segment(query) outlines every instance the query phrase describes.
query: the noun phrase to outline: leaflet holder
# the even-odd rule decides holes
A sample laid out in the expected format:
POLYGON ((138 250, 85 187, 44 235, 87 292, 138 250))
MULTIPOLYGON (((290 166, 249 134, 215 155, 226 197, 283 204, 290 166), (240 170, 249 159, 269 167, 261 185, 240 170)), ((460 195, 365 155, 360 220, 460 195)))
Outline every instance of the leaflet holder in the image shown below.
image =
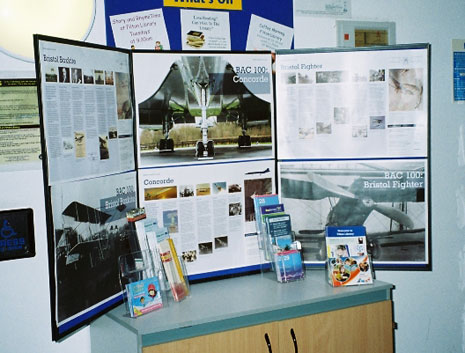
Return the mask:
POLYGON ((164 273, 162 266, 154 260, 153 253, 149 250, 142 250, 119 256, 119 262, 120 280, 121 288, 124 293, 124 300, 128 316, 134 317, 168 306, 167 290, 167 286, 164 273))
POLYGON ((292 232, 292 241, 288 246, 280 247, 269 233, 265 232, 258 235, 258 240, 260 244, 259 248, 260 254, 261 270, 262 276, 266 273, 275 273, 273 274, 278 282, 285 283, 303 279, 305 276, 305 268, 303 265, 302 252, 300 241, 294 241, 294 237, 292 232))

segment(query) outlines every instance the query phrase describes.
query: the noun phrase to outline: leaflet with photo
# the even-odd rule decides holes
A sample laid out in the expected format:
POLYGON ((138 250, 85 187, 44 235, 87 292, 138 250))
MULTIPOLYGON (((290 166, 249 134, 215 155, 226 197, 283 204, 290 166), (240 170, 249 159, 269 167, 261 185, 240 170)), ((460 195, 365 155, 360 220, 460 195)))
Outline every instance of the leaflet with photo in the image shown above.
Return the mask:
POLYGON ((161 308, 163 307, 160 284, 158 277, 153 277, 151 278, 147 278, 136 282, 132 282, 126 285, 127 296, 129 312, 131 317, 137 317, 161 308))
POLYGON ((362 226, 347 226, 345 227, 326 227, 326 241, 328 270, 328 280, 331 285, 336 287, 341 286, 347 286, 373 283, 373 275, 367 249, 366 228, 362 226))
POLYGON ((278 282, 289 282, 297 280, 303 279, 305 274, 300 251, 296 249, 285 250, 274 253, 275 269, 278 282))
POLYGON ((291 218, 289 214, 274 215, 270 214, 265 216, 266 232, 270 239, 272 246, 273 246, 280 250, 289 250, 293 241, 291 221, 291 218))

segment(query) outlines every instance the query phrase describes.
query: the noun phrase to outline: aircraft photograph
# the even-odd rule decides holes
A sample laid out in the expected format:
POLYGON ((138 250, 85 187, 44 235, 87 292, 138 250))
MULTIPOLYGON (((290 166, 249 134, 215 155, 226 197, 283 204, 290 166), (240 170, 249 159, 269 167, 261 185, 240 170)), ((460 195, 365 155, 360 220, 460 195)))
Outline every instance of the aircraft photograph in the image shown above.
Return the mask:
MULTIPOLYGON (((134 75, 139 132, 140 162, 143 167, 168 163, 199 161, 207 159, 217 159, 272 157, 272 142, 271 71, 266 65, 271 66, 271 58, 263 54, 251 54, 251 63, 259 59, 261 75, 248 71, 257 70, 256 66, 234 66, 222 55, 178 55, 161 53, 157 55, 145 56, 141 53, 142 57, 138 60, 139 54, 134 55, 134 66, 144 66, 139 75, 143 76, 144 84, 152 76, 162 80, 159 85, 150 84, 150 88, 139 88, 137 68, 134 75), (167 70, 161 70, 165 65, 167 70)), ((235 57, 232 53, 227 57, 235 57)))
POLYGON ((118 259, 121 254, 125 254, 138 247, 137 237, 128 224, 126 213, 136 207, 136 193, 132 191, 115 195, 115 190, 122 185, 127 189, 131 184, 135 186, 135 178, 131 174, 115 175, 107 181, 103 178, 86 180, 81 182, 72 182, 72 187, 63 187, 59 185, 52 187, 52 202, 55 252, 54 257, 54 266, 56 293, 56 317, 58 322, 63 322, 114 295, 121 292, 119 273, 118 259))
POLYGON ((325 234, 325 226, 365 226, 369 252, 375 265, 380 264, 388 265, 425 264, 428 260, 428 218, 426 194, 426 163, 423 159, 418 161, 407 160, 378 162, 370 161, 350 161, 280 163, 280 194, 287 213, 292 215, 292 227, 295 237, 302 245, 304 259, 305 263, 323 263, 326 257, 325 234))

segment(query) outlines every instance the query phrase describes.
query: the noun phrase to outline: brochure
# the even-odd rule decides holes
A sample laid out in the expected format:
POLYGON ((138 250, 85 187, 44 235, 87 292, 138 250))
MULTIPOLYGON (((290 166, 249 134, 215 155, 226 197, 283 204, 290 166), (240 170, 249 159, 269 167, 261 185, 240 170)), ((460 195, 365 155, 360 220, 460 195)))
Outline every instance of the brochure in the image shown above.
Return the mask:
MULTIPOLYGON (((149 249, 145 230, 144 225, 146 219, 146 215, 145 208, 144 207, 140 208, 136 208, 127 212, 126 217, 131 231, 135 233, 137 236, 137 242, 130 243, 131 250, 134 251, 145 250, 149 249)), ((130 237, 135 239, 136 237, 130 237)))
POLYGON ((276 205, 279 204, 279 196, 276 194, 268 194, 264 195, 255 195, 253 196, 254 204, 255 215, 256 227, 257 233, 263 233, 264 229, 263 223, 262 222, 261 211, 261 207, 264 206, 276 205))
POLYGON ((290 215, 286 214, 277 214, 273 215, 269 215, 265 217, 266 231, 270 238, 270 241, 273 247, 279 250, 289 250, 293 241, 290 215))
POLYGON ((344 286, 364 284, 369 284, 373 283, 373 276, 367 250, 366 231, 364 226, 355 226, 353 227, 326 227, 326 240, 328 268, 328 281, 333 286, 344 286))
POLYGON ((188 288, 176 250, 173 240, 169 236, 167 229, 163 226, 157 233, 158 248, 168 282, 172 292, 173 297, 175 301, 180 301, 188 295, 188 288))
POLYGON ((278 252, 274 254, 277 279, 280 282, 288 282, 301 279, 304 277, 304 272, 302 264, 302 260, 300 251, 296 249, 278 252))
POLYGON ((153 278, 148 278, 135 282, 130 283, 126 285, 128 304, 130 315, 132 317, 136 317, 163 307, 159 281, 157 277, 151 277, 153 278))

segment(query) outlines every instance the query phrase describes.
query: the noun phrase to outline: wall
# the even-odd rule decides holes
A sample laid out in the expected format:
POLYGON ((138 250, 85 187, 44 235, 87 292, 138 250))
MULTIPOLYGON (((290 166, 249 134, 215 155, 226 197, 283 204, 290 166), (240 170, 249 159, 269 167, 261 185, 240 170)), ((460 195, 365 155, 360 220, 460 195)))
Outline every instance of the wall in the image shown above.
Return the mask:
MULTIPOLYGON (((457 157, 459 132, 463 125, 465 106, 452 104, 452 70, 451 39, 465 39, 465 24, 463 20, 465 13, 465 3, 461 0, 450 0, 439 2, 431 0, 383 1, 352 0, 352 19, 372 21, 396 21, 397 43, 431 43, 432 49, 431 84, 431 166, 432 248, 433 272, 396 272, 378 271, 376 278, 396 284, 393 292, 394 306, 394 318, 398 325, 395 335, 397 353, 444 352, 465 352, 465 295, 464 291, 465 255, 465 240, 462 223, 463 209, 457 211, 456 192, 463 184, 464 168, 458 166, 457 157)), ((296 48, 330 46, 336 45, 336 27, 334 19, 316 19, 315 23, 308 17, 295 19, 296 35, 296 48)))
MULTIPOLYGON (((33 170, 16 172, 0 172, 0 209, 33 208, 34 214, 36 256, 32 258, 13 260, 0 262, 0 352, 5 353, 83 353, 90 352, 90 331, 88 327, 82 329, 60 343, 52 342, 51 328, 47 241, 43 184, 43 178, 40 162, 33 170)), ((34 64, 14 59, 0 52, 0 74, 2 78, 17 77, 35 77, 34 64)), ((88 41, 96 43, 105 44, 104 0, 96 0, 96 17, 92 30, 89 34, 88 41)), ((23 26, 22 21, 18 21, 18 25, 23 26)), ((37 28, 39 34, 50 34, 40 32, 37 28)))
MULTIPOLYGON (((465 39, 465 2, 461 0, 434 1, 430 0, 377 0, 352 0, 352 20, 396 21, 397 43, 432 43, 431 126, 431 185, 433 272, 401 272, 377 271, 377 279, 394 283, 394 317, 398 325, 395 335, 397 353, 446 352, 465 352, 465 243, 464 230, 461 221, 463 215, 457 211, 456 193, 464 183, 464 167, 458 166, 457 153, 459 146, 460 130, 464 128, 465 106, 452 104, 452 74, 451 39, 465 39)), ((0 173, 0 209, 31 207, 34 209, 37 254, 35 258, 0 262, 0 278, 2 285, 0 296, 0 343, 2 352, 55 352, 68 353, 77 352, 90 353, 89 328, 84 328, 61 343, 52 343, 50 331, 48 273, 42 177, 40 169, 30 172, 0 173)), ((312 47, 328 47, 336 45, 336 33, 335 18, 295 18, 295 48, 312 47)), ((0 54, 0 67, 21 70, 33 70, 32 66, 16 65, 0 54)), ((90 41, 98 42, 104 34, 104 28, 94 28, 90 41)), ((98 6, 102 7, 103 0, 97 0, 98 6)))

